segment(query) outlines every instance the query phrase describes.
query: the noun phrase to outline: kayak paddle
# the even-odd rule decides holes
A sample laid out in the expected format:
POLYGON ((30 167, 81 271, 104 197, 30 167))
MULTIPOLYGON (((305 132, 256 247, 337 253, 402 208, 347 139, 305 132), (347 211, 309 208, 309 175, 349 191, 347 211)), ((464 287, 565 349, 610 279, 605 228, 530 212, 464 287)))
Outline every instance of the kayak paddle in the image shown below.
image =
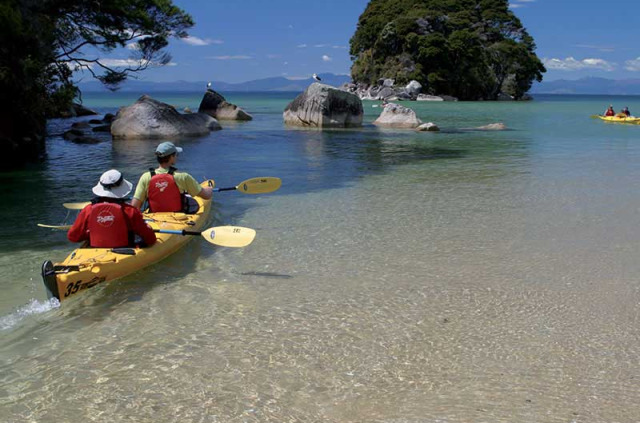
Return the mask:
POLYGON ((72 225, 50 225, 38 223, 37 226, 45 228, 48 228, 62 230, 66 230, 70 229, 72 225))
POLYGON ((72 210, 80 210, 87 206, 88 205, 92 203, 88 202, 78 202, 76 203, 63 203, 63 207, 72 210))
MULTIPOLYGON (((237 190, 245 194, 256 194, 269 193, 278 190, 280 187, 282 182, 280 178, 276 177, 256 177, 240 182, 237 186, 224 188, 214 188, 212 192, 217 192, 237 190)), ((63 207, 73 210, 81 210, 91 202, 78 202, 76 203, 63 203, 63 207)))
MULTIPOLYGON (((215 245, 227 247, 244 247, 250 244, 254 239, 256 235, 256 231, 250 228, 233 226, 219 226, 200 231, 175 230, 163 229, 154 229, 154 232, 159 233, 173 234, 186 236, 187 235, 201 235, 207 241, 215 245)), ((71 228, 71 225, 48 225, 37 223, 39 227, 61 230, 67 230, 71 228)))
POLYGON ((280 178, 276 177, 256 177, 240 182, 237 186, 225 188, 214 188, 213 191, 216 192, 236 190, 246 194, 254 194, 269 193, 278 190, 282 183, 280 178))
POLYGON ((233 226, 220 226, 210 228, 203 231, 174 230, 164 229, 154 229, 154 232, 161 233, 181 235, 200 235, 207 241, 215 245, 227 247, 243 247, 248 245, 252 242, 256 235, 256 231, 250 228, 233 226))

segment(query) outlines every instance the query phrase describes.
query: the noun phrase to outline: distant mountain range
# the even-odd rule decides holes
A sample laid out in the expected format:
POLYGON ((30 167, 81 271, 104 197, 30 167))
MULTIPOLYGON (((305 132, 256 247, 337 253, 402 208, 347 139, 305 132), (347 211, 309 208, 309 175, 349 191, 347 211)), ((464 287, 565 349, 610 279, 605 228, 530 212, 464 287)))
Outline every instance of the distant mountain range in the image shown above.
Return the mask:
MULTIPOLYGON (((576 80, 565 80, 545 81, 533 84, 530 94, 586 94, 621 95, 640 95, 640 79, 615 80, 603 78, 587 77, 576 80)), ((219 92, 252 92, 279 91, 302 92, 315 80, 311 78, 305 79, 288 79, 284 77, 271 77, 239 83, 228 83, 220 81, 212 81, 212 88, 219 92)), ((201 92, 205 90, 208 81, 196 81, 152 82, 132 79, 127 81, 120 87, 119 92, 135 92, 139 93, 162 92, 201 92)), ((351 81, 350 76, 326 73, 319 75, 323 82, 336 87, 351 81)), ((92 80, 87 82, 82 82, 78 85, 83 92, 103 92, 108 90, 98 81, 92 80)))
POLYGON ((640 79, 615 80, 603 78, 587 77, 576 80, 566 80, 544 81, 541 83, 535 83, 530 91, 531 94, 592 94, 615 95, 640 95, 640 79))
MULTIPOLYGON (((284 77, 272 77, 239 83, 229 83, 218 81, 211 81, 211 88, 219 92, 246 92, 269 91, 289 91, 302 92, 314 81, 311 77, 307 79, 288 79, 284 77)), ((163 82, 154 82, 131 79, 121 85, 119 92, 138 92, 142 93, 153 92, 170 92, 174 91, 183 92, 202 92, 206 90, 207 81, 197 81, 193 82, 185 81, 163 82)), ((337 87, 352 80, 349 75, 338 75, 330 73, 317 75, 323 80, 320 82, 337 87)), ((102 92, 109 91, 98 81, 93 80, 86 82, 82 82, 78 84, 79 88, 84 92, 102 92)))

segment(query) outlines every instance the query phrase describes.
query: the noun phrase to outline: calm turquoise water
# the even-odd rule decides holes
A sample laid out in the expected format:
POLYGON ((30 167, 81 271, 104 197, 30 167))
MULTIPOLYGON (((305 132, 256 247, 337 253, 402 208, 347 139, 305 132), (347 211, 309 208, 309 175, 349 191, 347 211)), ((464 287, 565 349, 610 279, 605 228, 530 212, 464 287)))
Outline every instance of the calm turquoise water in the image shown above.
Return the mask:
MULTIPOLYGON (((355 130, 311 131, 283 127, 282 110, 296 93, 223 94, 255 117, 248 123, 222 123, 224 129, 196 139, 176 139, 184 149, 178 166, 199 178, 214 178, 221 188, 255 176, 280 176, 284 184, 277 193, 255 196, 230 193, 217 194, 211 224, 235 224, 257 229, 256 242, 244 249, 222 249, 197 241, 148 270, 99 288, 59 307, 47 299, 38 273, 43 260, 61 260, 71 249, 63 233, 37 228, 36 223, 61 224, 67 215, 61 203, 87 200, 100 173, 118 167, 132 183, 152 164, 156 141, 105 141, 92 145, 76 145, 59 137, 72 121, 51 121, 46 162, 19 172, 1 173, 0 285, 0 413, 5 421, 167 421, 498 422, 640 422, 639 402, 640 294, 638 250, 640 213, 640 125, 609 124, 590 118, 610 104, 640 114, 640 97, 541 96, 527 103, 408 103, 423 121, 435 122, 443 129, 439 134, 379 129, 371 125, 381 110, 365 101, 365 127, 355 130), (496 122, 506 123, 507 131, 487 132, 468 129, 496 122)), ((86 93, 83 102, 103 114, 134 102, 138 95, 86 93)), ((181 108, 196 110, 202 96, 191 93, 155 93, 153 97, 181 108)))

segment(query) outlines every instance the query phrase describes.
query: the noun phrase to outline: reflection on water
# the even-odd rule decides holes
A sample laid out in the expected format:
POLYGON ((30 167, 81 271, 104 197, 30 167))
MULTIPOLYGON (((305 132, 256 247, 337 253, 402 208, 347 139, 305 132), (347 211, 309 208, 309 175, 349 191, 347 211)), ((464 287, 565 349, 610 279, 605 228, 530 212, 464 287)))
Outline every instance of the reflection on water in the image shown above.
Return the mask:
MULTIPOLYGON (((37 273, 44 258, 61 259, 70 250, 63 233, 34 229, 35 223, 60 222, 66 214, 60 203, 85 200, 101 171, 117 166, 132 182, 153 163, 154 141, 118 141, 78 146, 55 136, 48 141, 48 162, 23 172, 0 174, 5 225, 1 227, 0 372, 0 415, 9 422, 36 421, 361 422, 587 422, 638 421, 639 373, 640 330, 637 243, 639 146, 629 128, 600 125, 586 118, 600 104, 598 99, 571 102, 416 104, 419 117, 449 129, 437 134, 382 130, 367 124, 362 130, 310 131, 283 128, 281 112, 288 99, 238 95, 230 100, 254 114, 254 122, 229 126, 204 138, 177 140, 185 149, 178 166, 198 178, 213 177, 219 186, 231 186, 252 176, 281 176, 284 185, 277 193, 253 196, 230 192, 216 195, 211 224, 235 224, 255 228, 259 233, 251 247, 228 250, 195 240, 166 260, 121 280, 92 289, 57 308, 47 302, 37 273), (513 130, 501 132, 455 131, 502 120, 513 130)), ((172 103, 193 108, 198 98, 174 97, 172 103)), ((369 105, 365 121, 376 119, 369 105)))

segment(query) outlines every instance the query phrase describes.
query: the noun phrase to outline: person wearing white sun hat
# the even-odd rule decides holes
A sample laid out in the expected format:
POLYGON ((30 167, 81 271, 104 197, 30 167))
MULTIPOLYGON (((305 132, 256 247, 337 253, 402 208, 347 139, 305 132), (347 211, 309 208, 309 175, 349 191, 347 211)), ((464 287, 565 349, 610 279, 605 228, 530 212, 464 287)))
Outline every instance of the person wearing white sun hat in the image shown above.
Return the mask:
MULTIPOLYGON (((144 204, 145 200, 149 199, 149 212, 194 212, 189 207, 187 194, 192 197, 198 196, 204 199, 211 199, 213 192, 213 187, 202 187, 190 174, 183 172, 178 172, 174 166, 177 161, 178 155, 184 150, 170 142, 163 142, 157 146, 155 154, 159 165, 156 169, 151 168, 140 177, 131 204, 138 209, 144 204)), ((197 203, 191 198, 192 203, 197 203)))
POLYGON ((122 173, 117 170, 113 169, 102 174, 98 183, 91 189, 96 196, 91 203, 82 209, 73 225, 67 233, 67 238, 72 242, 89 241, 89 246, 96 248, 114 248, 135 246, 135 235, 141 236, 144 246, 151 246, 157 241, 154 231, 145 223, 142 215, 138 209, 126 203, 126 198, 132 189, 132 184, 123 177, 122 173))

